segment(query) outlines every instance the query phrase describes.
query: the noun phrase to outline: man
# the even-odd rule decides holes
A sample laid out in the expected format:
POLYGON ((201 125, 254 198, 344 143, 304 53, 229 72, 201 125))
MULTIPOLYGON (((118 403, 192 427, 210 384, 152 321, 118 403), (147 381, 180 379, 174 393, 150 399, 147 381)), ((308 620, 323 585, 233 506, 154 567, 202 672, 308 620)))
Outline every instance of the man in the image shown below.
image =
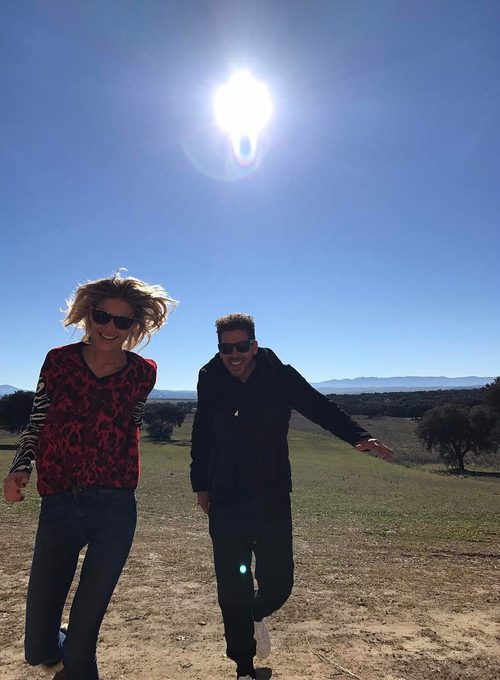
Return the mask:
POLYGON ((381 457, 391 460, 392 451, 370 435, 332 402, 311 387, 293 367, 283 364, 270 349, 258 348, 253 317, 241 314, 230 314, 216 320, 219 353, 199 372, 197 411, 193 420, 191 482, 203 512, 208 513, 218 590, 218 599, 223 618, 228 657, 236 662, 238 680, 250 680, 256 677, 253 662, 255 654, 262 659, 270 654, 270 637, 264 619, 282 606, 290 595, 293 583, 292 525, 290 511, 291 476, 287 438, 291 407, 361 451, 376 450, 381 457), (255 593, 251 567, 252 553, 255 557, 255 575, 258 587, 255 593))

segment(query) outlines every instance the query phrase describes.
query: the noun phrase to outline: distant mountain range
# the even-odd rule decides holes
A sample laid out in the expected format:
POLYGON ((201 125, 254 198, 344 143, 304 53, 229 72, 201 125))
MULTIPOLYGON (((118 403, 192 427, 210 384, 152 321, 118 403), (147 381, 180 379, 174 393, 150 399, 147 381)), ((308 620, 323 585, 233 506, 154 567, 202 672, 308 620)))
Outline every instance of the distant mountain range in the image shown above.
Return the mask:
POLYGON ((14 392, 19 390, 20 389, 10 385, 0 385, 0 397, 14 392))
POLYGON ((186 400, 197 400, 197 392, 194 390, 163 390, 153 389, 149 397, 153 399, 186 400))
MULTIPOLYGON (((391 392, 398 391, 418 391, 479 388, 494 381, 494 377, 483 377, 473 376, 450 378, 443 376, 434 377, 407 376, 405 377, 389 377, 385 378, 371 377, 360 377, 352 379, 333 379, 316 383, 311 383, 317 390, 325 394, 332 393, 391 392)), ((195 390, 164 390, 154 389, 150 395, 152 399, 189 400, 195 400, 197 396, 195 390)), ((14 392, 20 389, 10 385, 0 385, 0 397, 14 392)))
POLYGON ((472 376, 450 378, 443 376, 405 376, 403 377, 389 377, 385 378, 371 377, 360 377, 352 379, 334 379, 311 384, 319 391, 323 393, 350 393, 371 392, 418 391, 458 389, 466 389, 479 388, 493 381, 495 378, 472 376))
MULTIPOLYGON (((177 399, 181 400, 190 399, 197 399, 197 394, 195 390, 162 390, 154 389, 151 393, 150 397, 154 399, 177 399)), ((11 385, 0 385, 0 397, 16 392, 20 389, 11 385)))

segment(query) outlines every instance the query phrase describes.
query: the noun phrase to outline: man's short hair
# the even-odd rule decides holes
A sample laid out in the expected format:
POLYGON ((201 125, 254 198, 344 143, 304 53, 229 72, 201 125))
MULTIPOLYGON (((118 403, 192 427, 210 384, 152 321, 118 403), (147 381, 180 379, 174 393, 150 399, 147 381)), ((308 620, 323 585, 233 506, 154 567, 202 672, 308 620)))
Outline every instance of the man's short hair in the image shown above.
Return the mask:
POLYGON ((222 333, 226 331, 243 330, 247 332, 249 340, 255 340, 255 325, 252 316, 240 313, 231 313, 217 319, 215 323, 219 342, 220 342, 222 333))

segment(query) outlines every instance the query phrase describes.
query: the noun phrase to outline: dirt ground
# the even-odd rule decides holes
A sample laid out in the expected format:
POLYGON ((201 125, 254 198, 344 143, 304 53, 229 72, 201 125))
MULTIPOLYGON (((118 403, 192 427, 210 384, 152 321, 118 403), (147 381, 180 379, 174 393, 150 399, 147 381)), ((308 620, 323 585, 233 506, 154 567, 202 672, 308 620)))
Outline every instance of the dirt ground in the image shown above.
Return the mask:
MULTIPOLYGON (((420 544, 342 527, 317 528, 312 519, 295 520, 296 584, 291 600, 269 621, 273 642, 272 654, 259 671, 259 680, 280 679, 284 680, 361 678, 365 680, 424 680, 428 678, 484 680, 500 679, 499 610, 499 550, 486 543, 420 544)), ((194 506, 182 515, 146 513, 143 506, 133 549, 104 621, 101 632, 98 656, 102 679, 189 680, 234 679, 233 664, 224 657, 224 644, 205 518, 194 506)), ((2 512, 0 570, 0 680, 28 680, 47 677, 40 669, 29 668, 23 661, 22 642, 24 599, 35 529, 35 518, 10 507, 2 512)))

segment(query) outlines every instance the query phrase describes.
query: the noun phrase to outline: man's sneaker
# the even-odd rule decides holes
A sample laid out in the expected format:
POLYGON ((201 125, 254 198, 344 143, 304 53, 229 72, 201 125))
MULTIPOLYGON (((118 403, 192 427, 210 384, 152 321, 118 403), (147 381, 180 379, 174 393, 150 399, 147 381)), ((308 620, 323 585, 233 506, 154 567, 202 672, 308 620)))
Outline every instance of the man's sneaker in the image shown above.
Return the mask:
POLYGON ((256 655, 261 659, 266 659, 270 654, 271 650, 271 646, 270 635, 266 625, 264 619, 261 621, 254 621, 254 637, 256 641, 256 655))
MULTIPOLYGON (((65 675, 58 676, 57 672, 63 671, 63 664, 62 659, 53 663, 39 665, 39 669, 46 675, 50 675, 54 679, 59 680, 64 679, 65 675), (54 677, 51 675, 55 673, 54 677)), ((60 626, 59 641, 59 646, 62 647, 67 634, 68 624, 64 624, 60 626)))
POLYGON ((60 670, 53 676, 53 680, 67 680, 67 677, 63 668, 62 670, 60 670))
POLYGON ((62 659, 56 662, 51 664, 42 664, 39 668, 43 674, 53 676, 54 673, 58 672, 63 670, 63 664, 62 659))

